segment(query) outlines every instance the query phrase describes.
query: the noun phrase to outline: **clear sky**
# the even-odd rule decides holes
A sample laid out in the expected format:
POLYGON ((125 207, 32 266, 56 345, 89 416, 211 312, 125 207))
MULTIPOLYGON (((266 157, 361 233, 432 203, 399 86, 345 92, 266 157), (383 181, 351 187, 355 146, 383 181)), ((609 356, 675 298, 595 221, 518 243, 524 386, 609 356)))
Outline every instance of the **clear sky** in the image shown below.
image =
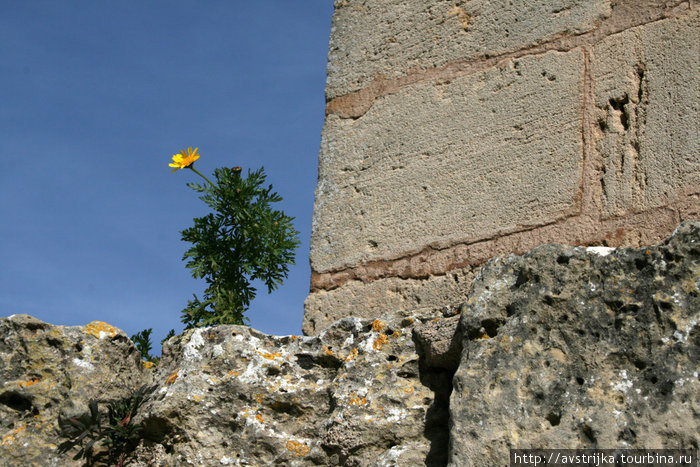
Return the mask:
POLYGON ((56 325, 83 325, 94 320, 105 321, 131 334, 152 326, 156 353, 159 341, 171 327, 181 333, 180 313, 193 293, 201 294, 205 281, 192 279, 181 258, 191 244, 180 241, 180 231, 208 212, 206 206, 185 183, 198 180, 189 169, 170 173, 171 156, 187 146, 199 147, 198 170, 207 175, 219 166, 265 167, 269 182, 285 200, 275 206, 294 218, 303 244, 296 250, 296 262, 283 286, 269 296, 262 286, 248 313, 253 327, 271 334, 299 334, 310 277, 308 251, 320 136, 323 122, 325 74, 333 2, 329 0, 152 0, 146 1, 26 0, 0 2, 0 151, 3 161, 0 178, 0 317, 23 312, 56 325))

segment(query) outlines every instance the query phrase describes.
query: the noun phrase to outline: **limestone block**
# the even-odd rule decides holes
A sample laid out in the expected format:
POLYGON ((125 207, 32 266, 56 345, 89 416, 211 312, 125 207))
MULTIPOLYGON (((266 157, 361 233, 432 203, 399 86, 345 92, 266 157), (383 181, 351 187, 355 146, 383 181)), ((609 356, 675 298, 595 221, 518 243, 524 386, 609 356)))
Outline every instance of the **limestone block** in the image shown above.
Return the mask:
POLYGON ((388 0, 336 0, 329 52, 328 75, 326 94, 329 99, 363 88, 377 78, 401 76, 413 69, 423 69, 440 66, 452 61, 497 55, 547 41, 563 34, 580 34, 596 27, 596 23, 610 14, 610 0, 539 0, 535 1, 483 0, 460 1, 388 0))
POLYGON ((139 465, 380 465, 382 459, 389 465, 411 465, 425 462, 433 441, 424 431, 432 417, 433 392, 419 381, 419 355, 412 340, 412 322, 372 321, 346 317, 314 337, 267 335, 245 326, 221 326, 191 330, 171 339, 165 347, 155 378, 163 386, 143 407, 145 430, 161 445, 170 447, 170 452, 160 454, 158 460, 148 456, 151 448, 142 450, 139 465))
POLYGON ((380 98, 364 116, 355 120, 329 115, 323 131, 312 233, 310 260, 314 271, 323 272, 357 264, 372 259, 392 259, 422 249, 427 245, 442 246, 491 236, 525 226, 552 221, 575 211, 581 182, 582 156, 583 53, 580 48, 567 52, 554 52, 507 61, 500 66, 450 81, 406 87, 396 94, 380 98))
POLYGON ((60 416, 73 416, 87 410, 89 399, 106 400, 130 396, 132 390, 150 382, 152 377, 151 371, 144 368, 137 349, 124 332, 106 323, 96 321, 84 326, 55 326, 27 315, 12 315, 0 320, 0 466, 36 465, 49 466, 77 466, 85 463, 70 460, 77 452, 77 447, 67 453, 58 453, 58 447, 66 438, 59 437, 58 420, 60 416))
POLYGON ((697 192, 700 185, 700 61, 700 15, 696 9, 695 13, 676 19, 668 19, 629 30, 607 38, 593 48, 592 68, 598 124, 597 147, 603 162, 603 213, 606 218, 669 204, 689 190, 697 192))
POLYGON ((416 309, 428 307, 439 308, 448 305, 454 305, 464 300, 473 276, 471 267, 454 270, 447 274, 421 279, 413 279, 387 278, 365 283, 358 281, 351 281, 339 288, 328 291, 318 291, 309 295, 305 302, 305 310, 302 331, 307 335, 317 334, 341 317, 350 316, 371 319, 387 316, 401 317, 416 309))
POLYGON ((461 314, 462 354, 450 402, 450 465, 455 466, 508 465, 509 448, 566 448, 695 449, 700 442, 697 413, 700 409, 698 366, 700 355, 700 222, 680 226, 671 238, 659 246, 638 249, 576 248, 553 245, 540 246, 525 255, 497 258, 485 264, 477 278, 461 314))

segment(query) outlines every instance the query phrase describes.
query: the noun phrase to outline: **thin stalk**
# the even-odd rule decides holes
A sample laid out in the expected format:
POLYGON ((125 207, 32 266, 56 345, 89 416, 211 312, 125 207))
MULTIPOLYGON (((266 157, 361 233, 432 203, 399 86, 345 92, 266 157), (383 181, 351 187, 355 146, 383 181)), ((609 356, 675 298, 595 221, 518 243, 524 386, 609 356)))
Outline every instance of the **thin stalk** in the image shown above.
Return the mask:
POLYGON ((218 186, 213 183, 206 177, 197 170, 191 165, 190 164, 187 168, 191 169, 193 171, 204 179, 213 187, 219 188, 218 187, 218 186))

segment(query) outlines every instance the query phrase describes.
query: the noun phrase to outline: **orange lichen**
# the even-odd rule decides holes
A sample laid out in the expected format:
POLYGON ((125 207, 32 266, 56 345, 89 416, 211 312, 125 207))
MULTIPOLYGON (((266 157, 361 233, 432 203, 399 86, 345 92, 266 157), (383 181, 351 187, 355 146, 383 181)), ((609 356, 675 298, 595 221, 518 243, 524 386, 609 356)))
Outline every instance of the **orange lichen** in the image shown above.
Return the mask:
POLYGON ((34 377, 26 381, 22 382, 18 382, 18 387, 22 388, 36 384, 40 382, 40 381, 38 378, 34 377))
POLYGON ((107 337, 114 337, 117 333, 117 329, 107 323, 100 321, 94 321, 87 324, 83 332, 94 336, 98 338, 107 337))
POLYGON ((333 355, 333 353, 330 349, 328 345, 324 346, 323 347, 323 351, 324 351, 326 355, 333 355))
POLYGON ((373 344, 373 348, 376 350, 380 350, 382 349, 384 344, 388 343, 388 338, 385 334, 381 333, 380 333, 378 337, 373 344))
POLYGON ((235 370, 231 370, 226 374, 229 376, 238 376, 242 373, 239 371, 235 370))
POLYGON ((406 393, 410 393, 409 394, 413 392, 414 390, 415 389, 411 386, 407 386, 409 387, 406 387, 402 390, 406 393))
POLYGON ((349 362, 350 361, 351 361, 358 356, 358 352, 357 348, 353 348, 346 358, 345 360, 349 362))
POLYGON ((254 398, 258 403, 262 403, 263 399, 263 395, 259 393, 256 393, 254 396, 254 398))
POLYGON ((303 443, 297 442, 290 439, 286 444, 286 448, 291 452, 297 457, 306 456, 310 451, 310 447, 303 443))
POLYGON ((142 361, 144 368, 149 369, 154 367, 155 365, 154 363, 150 361, 142 360, 142 361))
POLYGON ((165 384, 169 384, 167 385, 173 384, 178 377, 178 374, 179 370, 171 374, 166 380, 165 384))
POLYGON ((0 445, 4 445, 12 443, 15 439, 15 436, 25 429, 27 427, 24 425, 17 427, 11 434, 5 436, 0 443, 0 445))
POLYGON ((258 422, 263 423, 263 418, 261 414, 256 414, 256 416, 255 417, 258 422))
POLYGON ((383 328, 385 324, 381 321, 377 319, 378 320, 373 321, 372 326, 372 330, 378 332, 380 332, 383 328))
POLYGON ((301 336, 293 335, 292 334, 291 339, 292 342, 299 338, 301 336))
POLYGON ((394 331, 391 335, 391 337, 396 338, 400 337, 401 336, 401 332, 398 330, 394 331))
POLYGON ((279 352, 274 353, 264 352, 259 352, 258 350, 258 354, 269 360, 272 360, 277 357, 281 357, 281 353, 279 352))
POLYGON ((356 396, 349 401, 349 403, 351 406, 356 405, 366 405, 367 403, 366 397, 361 397, 361 398, 356 396))

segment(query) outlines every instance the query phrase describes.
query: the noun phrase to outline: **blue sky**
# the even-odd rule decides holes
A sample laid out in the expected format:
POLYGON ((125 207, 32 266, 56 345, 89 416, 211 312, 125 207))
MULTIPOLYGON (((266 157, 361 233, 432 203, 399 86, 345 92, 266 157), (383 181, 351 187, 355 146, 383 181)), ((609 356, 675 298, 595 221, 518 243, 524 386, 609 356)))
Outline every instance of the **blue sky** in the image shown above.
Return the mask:
POLYGON ((181 333, 180 313, 190 297, 206 288, 203 280, 192 279, 181 257, 191 244, 180 241, 180 231, 208 212, 206 206, 185 183, 196 181, 196 174, 186 170, 170 173, 171 156, 186 146, 199 147, 198 170, 207 175, 219 166, 265 167, 269 182, 285 200, 276 207, 293 217, 302 242, 286 283, 270 295, 260 286, 248 313, 253 327, 272 334, 299 334, 310 275, 308 252, 319 144, 324 112, 324 87, 332 5, 331 0, 186 1, 182 0, 116 1, 72 0, 68 2, 24 0, 0 3, 0 150, 4 161, 0 175, 0 317, 23 312, 57 325, 83 325, 94 320, 105 321, 131 334, 152 326, 156 344, 171 327, 181 333))

